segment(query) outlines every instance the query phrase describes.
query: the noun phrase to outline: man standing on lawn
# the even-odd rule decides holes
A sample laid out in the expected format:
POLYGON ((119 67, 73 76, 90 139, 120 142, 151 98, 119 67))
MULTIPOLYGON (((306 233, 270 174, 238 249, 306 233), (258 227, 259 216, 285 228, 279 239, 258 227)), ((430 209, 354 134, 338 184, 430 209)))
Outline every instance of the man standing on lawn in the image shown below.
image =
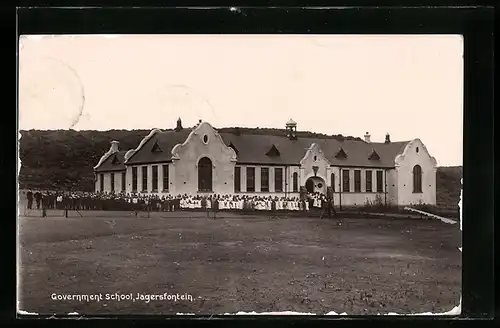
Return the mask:
POLYGON ((324 210, 320 217, 321 220, 325 214, 328 213, 328 218, 331 219, 331 214, 333 211, 334 216, 337 216, 337 214, 333 204, 333 192, 330 190, 328 190, 327 194, 327 198, 323 202, 322 201, 324 210))
POLYGON ((37 209, 40 209, 40 205, 42 198, 42 194, 38 191, 36 191, 34 195, 34 196, 36 203, 37 209))
POLYGON ((33 199, 33 193, 30 188, 30 191, 29 189, 26 195, 28 203, 27 208, 31 210, 32 209, 33 199))

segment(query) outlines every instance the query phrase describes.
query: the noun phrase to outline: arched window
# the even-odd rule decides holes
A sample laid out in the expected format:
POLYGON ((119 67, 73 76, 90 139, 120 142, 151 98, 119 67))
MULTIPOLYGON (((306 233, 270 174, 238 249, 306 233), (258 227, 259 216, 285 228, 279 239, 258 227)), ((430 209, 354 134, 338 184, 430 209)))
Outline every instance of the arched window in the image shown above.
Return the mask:
POLYGON ((332 191, 335 191, 335 174, 333 173, 331 173, 331 185, 332 191))
POLYGON ((415 165, 413 169, 413 192, 416 193, 421 193, 422 191, 422 171, 420 166, 419 165, 415 165))
POLYGON ((198 165, 198 190, 201 191, 212 191, 212 163, 210 159, 206 157, 204 157, 199 160, 198 165))
POLYGON ((293 192, 298 192, 298 174, 299 173, 295 172, 293 174, 293 192))

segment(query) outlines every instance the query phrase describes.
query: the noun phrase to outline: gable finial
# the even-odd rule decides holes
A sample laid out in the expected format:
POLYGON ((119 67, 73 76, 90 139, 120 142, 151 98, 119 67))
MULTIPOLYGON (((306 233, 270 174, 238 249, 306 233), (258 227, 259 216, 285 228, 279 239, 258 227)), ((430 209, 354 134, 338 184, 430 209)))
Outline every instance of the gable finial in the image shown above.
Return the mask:
POLYGON ((175 129, 173 129, 177 132, 181 131, 182 130, 183 130, 181 118, 179 117, 177 121, 177 124, 175 129))

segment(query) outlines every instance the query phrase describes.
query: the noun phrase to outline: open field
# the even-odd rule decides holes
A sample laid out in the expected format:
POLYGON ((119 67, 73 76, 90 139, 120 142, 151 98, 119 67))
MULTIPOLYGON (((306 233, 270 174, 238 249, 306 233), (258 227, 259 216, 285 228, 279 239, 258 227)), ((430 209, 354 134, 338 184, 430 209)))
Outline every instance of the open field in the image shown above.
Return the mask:
POLYGON ((372 218, 368 219, 329 219, 305 218, 272 219, 268 216, 222 216, 215 220, 205 219, 202 213, 193 214, 182 212, 144 217, 19 217, 20 238, 20 310, 45 314, 77 312, 81 314, 170 314, 181 313, 216 314, 246 312, 292 311, 325 314, 330 311, 360 314, 427 312, 443 312, 459 304, 461 273, 460 232, 458 224, 450 225, 434 220, 372 218), (115 301, 105 300, 88 302, 51 300, 52 294, 113 294, 191 294, 194 300, 115 301))

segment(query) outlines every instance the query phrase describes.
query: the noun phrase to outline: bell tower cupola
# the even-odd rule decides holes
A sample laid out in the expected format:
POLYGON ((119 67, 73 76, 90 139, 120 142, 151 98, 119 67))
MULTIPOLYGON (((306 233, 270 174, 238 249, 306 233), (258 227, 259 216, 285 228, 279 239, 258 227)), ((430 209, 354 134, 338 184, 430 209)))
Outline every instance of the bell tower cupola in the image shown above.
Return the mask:
POLYGON ((296 140, 297 138, 296 130, 297 126, 297 123, 291 119, 286 123, 286 133, 287 137, 291 140, 296 140))

